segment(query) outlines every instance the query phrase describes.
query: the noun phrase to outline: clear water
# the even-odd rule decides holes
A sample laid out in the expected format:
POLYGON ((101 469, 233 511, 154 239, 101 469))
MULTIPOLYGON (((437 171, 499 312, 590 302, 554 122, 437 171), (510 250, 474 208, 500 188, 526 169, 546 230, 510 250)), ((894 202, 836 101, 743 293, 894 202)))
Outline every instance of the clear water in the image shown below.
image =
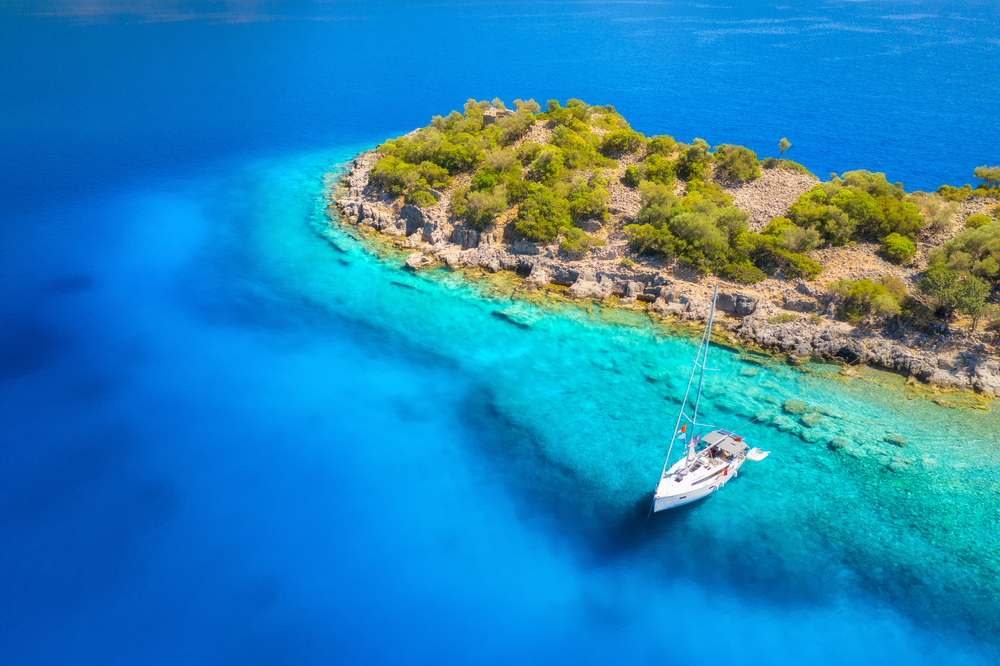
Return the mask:
POLYGON ((685 5, 432 6, 286 5, 277 21, 269 4, 182 21, 190 5, 170 5, 174 14, 100 15, 6 16, 1 26, 4 168, 0 318, 0 655, 6 663, 509 663, 513 661, 660 663, 996 663, 1000 442, 996 411, 956 410, 914 397, 897 377, 872 373, 847 381, 823 365, 806 372, 717 349, 706 413, 733 427, 765 413, 742 433, 773 452, 703 503, 644 519, 694 347, 689 339, 635 316, 568 306, 542 307, 446 272, 411 275, 325 222, 322 175, 360 150, 471 97, 576 96, 615 103, 639 128, 765 145, 787 134, 814 172, 861 166, 899 170, 899 179, 928 186, 956 181, 1000 142, 989 123, 969 121, 995 102, 996 22, 976 6, 847 4, 787 9, 747 6, 723 10, 685 5), (694 68, 704 71, 705 99, 733 99, 693 112, 678 87, 694 68), (771 409, 808 389, 801 399, 825 414, 813 429, 771 409), (883 121, 861 142, 848 132, 861 100, 883 121), (845 83, 827 57, 870 55, 845 83), (949 132, 958 145, 933 162, 917 158, 949 132), (533 324, 524 330, 492 314, 508 307, 533 324), (964 96, 927 83, 947 71, 964 96), (883 441, 887 432, 907 435, 903 450, 883 441), (901 82, 873 95, 891 69, 901 82), (849 441, 838 454, 825 447, 832 436, 849 441), (822 17, 828 28, 790 28, 822 17), (774 80, 782 95, 758 94, 774 80), (581 64, 573 49, 598 54, 581 64))

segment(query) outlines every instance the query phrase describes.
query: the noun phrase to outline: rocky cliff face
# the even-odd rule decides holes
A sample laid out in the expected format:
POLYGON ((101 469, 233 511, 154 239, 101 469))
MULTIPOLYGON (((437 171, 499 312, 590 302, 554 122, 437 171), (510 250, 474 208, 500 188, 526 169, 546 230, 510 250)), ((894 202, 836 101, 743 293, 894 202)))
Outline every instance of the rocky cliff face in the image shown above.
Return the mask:
MULTIPOLYGON (((619 205, 605 231, 608 246, 593 249, 583 260, 561 255, 557 244, 541 245, 511 238, 509 219, 503 217, 492 231, 474 230, 448 216, 450 192, 442 192, 436 205, 424 208, 404 204, 401 198, 387 196, 369 183, 368 173, 378 158, 372 150, 356 157, 331 208, 341 221, 368 227, 393 238, 396 246, 413 250, 405 263, 413 271, 439 263, 455 268, 482 268, 491 272, 512 271, 525 278, 526 289, 562 285, 577 299, 614 300, 623 307, 644 308, 651 314, 687 321, 707 319, 714 285, 721 284, 716 313, 718 327, 748 344, 788 354, 794 359, 816 358, 874 365, 909 374, 913 379, 943 386, 974 389, 990 397, 1000 393, 1000 365, 995 350, 944 331, 935 336, 902 329, 870 330, 835 320, 836 306, 824 285, 839 277, 858 277, 861 273, 884 274, 888 265, 866 246, 825 251, 824 264, 832 268, 819 283, 770 279, 751 287, 700 276, 676 264, 632 256, 619 229, 634 219, 638 204, 626 187, 611 202, 619 205)), ((784 172, 740 188, 730 186, 735 202, 757 218, 784 215, 792 201, 816 182, 800 174, 784 172), (778 193, 768 199, 772 188, 778 193)), ((916 268, 901 277, 912 282, 916 268)))

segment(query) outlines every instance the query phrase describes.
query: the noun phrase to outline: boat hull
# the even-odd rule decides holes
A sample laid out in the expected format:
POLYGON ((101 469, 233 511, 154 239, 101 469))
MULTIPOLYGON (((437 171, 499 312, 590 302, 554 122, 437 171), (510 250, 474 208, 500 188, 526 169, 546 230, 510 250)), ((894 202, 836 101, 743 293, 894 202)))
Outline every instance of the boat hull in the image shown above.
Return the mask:
POLYGON ((704 498, 718 490, 736 476, 745 459, 740 458, 727 465, 723 473, 718 473, 720 469, 704 480, 692 478, 686 483, 674 483, 673 478, 683 469, 685 464, 683 460, 677 462, 671 470, 661 478, 654 495, 653 511, 657 512, 681 506, 704 498))
POLYGON ((654 512, 657 512, 681 506, 704 498, 721 488, 732 476, 724 476, 718 482, 712 483, 696 489, 689 489, 672 495, 658 496, 654 498, 654 512))

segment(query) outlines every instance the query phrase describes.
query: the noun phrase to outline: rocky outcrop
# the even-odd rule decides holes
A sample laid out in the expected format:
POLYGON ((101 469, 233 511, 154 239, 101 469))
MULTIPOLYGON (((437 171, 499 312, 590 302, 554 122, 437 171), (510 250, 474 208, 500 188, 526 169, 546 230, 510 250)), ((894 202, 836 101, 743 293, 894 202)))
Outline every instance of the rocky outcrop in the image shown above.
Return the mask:
MULTIPOLYGON (((385 194, 371 184, 368 175, 378 156, 372 151, 359 155, 344 178, 335 203, 343 220, 389 235, 398 247, 410 249, 405 268, 416 271, 440 262, 452 268, 481 268, 491 272, 512 271, 524 278, 523 288, 567 287, 566 293, 576 298, 602 300, 616 297, 621 306, 646 309, 651 315, 696 322, 708 317, 713 286, 720 282, 716 318, 718 329, 749 345, 787 354, 792 360, 819 359, 877 366, 909 374, 914 380, 945 386, 974 389, 990 397, 1000 393, 1000 360, 983 345, 977 345, 950 333, 945 325, 936 334, 900 329, 861 329, 835 319, 836 302, 823 284, 773 279, 748 287, 702 277, 678 265, 651 258, 632 263, 624 234, 608 234, 609 243, 580 259, 560 255, 558 244, 544 245, 510 237, 510 216, 486 231, 476 230, 449 216, 450 191, 435 192, 436 204, 422 209, 385 194)), ((799 174, 772 169, 753 187, 729 188, 737 203, 758 217, 784 213, 790 201, 817 182, 799 174), (773 202, 753 199, 773 195, 773 202)), ((874 280, 891 268, 872 249, 859 243, 856 247, 822 251, 816 255, 829 268, 827 281, 840 277, 871 276, 874 280)), ((638 209, 638 194, 614 181, 609 185, 620 222, 627 222, 638 209)), ((818 423, 821 415, 807 411, 795 413, 806 428, 818 423)), ((918 269, 898 269, 909 282, 918 269)), ((536 126, 531 136, 541 137, 547 130, 536 126)), ((627 159, 618 168, 623 173, 627 159)))
POLYGON ((747 224, 752 231, 761 231, 773 218, 787 215, 790 206, 802 193, 806 192, 819 183, 816 178, 799 173, 777 168, 773 169, 762 169, 760 178, 749 183, 724 185, 737 207, 751 214, 747 224))

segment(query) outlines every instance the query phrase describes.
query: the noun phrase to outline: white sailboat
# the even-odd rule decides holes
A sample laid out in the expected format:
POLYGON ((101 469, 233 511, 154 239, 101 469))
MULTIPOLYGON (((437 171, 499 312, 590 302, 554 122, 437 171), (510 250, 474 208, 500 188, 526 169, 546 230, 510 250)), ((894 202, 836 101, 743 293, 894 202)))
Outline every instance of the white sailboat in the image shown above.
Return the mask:
POLYGON ((716 286, 707 326, 699 348, 674 430, 660 477, 655 490, 652 510, 656 512, 687 504, 707 496, 723 487, 728 481, 736 477, 738 470, 747 459, 757 462, 764 459, 770 452, 750 447, 743 438, 730 431, 698 423, 698 414, 718 290, 716 286), (686 443, 686 455, 668 469, 672 446, 679 440, 686 443), (692 412, 688 413, 689 398, 696 372, 700 375, 692 412), (696 428, 714 428, 705 435, 695 434, 696 428))

